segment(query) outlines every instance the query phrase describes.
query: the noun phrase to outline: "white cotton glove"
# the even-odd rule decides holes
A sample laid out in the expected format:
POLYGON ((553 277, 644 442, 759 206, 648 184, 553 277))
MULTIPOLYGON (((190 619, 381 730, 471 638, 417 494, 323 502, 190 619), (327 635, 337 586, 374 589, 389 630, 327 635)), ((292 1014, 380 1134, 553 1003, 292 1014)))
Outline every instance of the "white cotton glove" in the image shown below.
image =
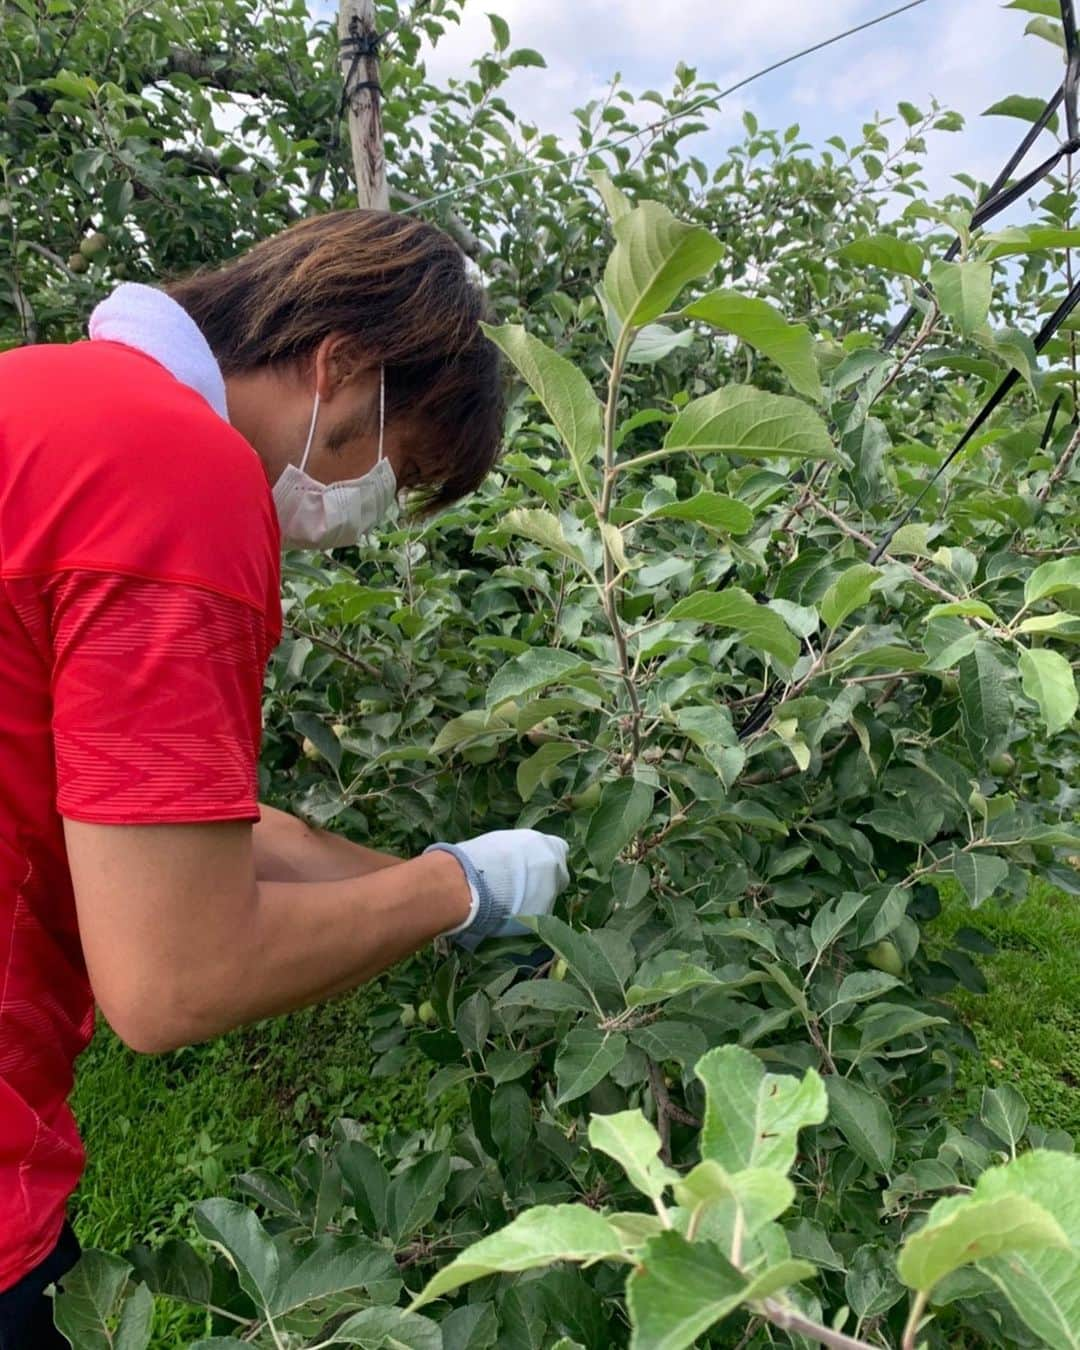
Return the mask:
POLYGON ((516 829, 490 832, 456 845, 435 842, 425 852, 437 850, 451 853, 463 868, 472 892, 472 906, 468 920, 445 935, 472 949, 486 936, 503 937, 524 935, 530 931, 515 916, 549 914, 558 895, 570 882, 567 860, 568 845, 560 838, 529 829, 516 829))

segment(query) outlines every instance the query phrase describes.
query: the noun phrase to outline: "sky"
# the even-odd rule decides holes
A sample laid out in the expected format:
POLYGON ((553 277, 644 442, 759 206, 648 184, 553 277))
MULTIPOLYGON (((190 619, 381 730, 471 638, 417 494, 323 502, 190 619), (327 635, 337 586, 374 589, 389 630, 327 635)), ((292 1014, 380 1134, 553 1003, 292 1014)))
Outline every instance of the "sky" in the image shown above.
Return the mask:
MULTIPOLYGON (((932 192, 948 190, 951 174, 964 171, 986 181, 995 175, 1027 128, 1014 118, 980 117, 985 108, 1012 93, 1047 98, 1063 75, 1060 51, 1042 39, 1022 35, 1029 15, 1004 7, 999 0, 925 0, 924 4, 757 81, 708 116, 712 127, 693 147, 705 160, 719 161, 725 147, 741 138, 741 112, 749 108, 764 126, 783 128, 797 121, 805 138, 818 145, 837 132, 849 142, 876 111, 890 115, 901 98, 924 108, 932 96, 965 116, 964 134, 939 133, 930 138, 927 180, 932 192)), ((682 59, 723 88, 794 51, 896 7, 903 0, 467 0, 463 21, 425 55, 429 72, 436 80, 468 74, 470 63, 490 46, 489 8, 510 22, 512 45, 538 49, 549 67, 517 70, 502 91, 515 113, 546 131, 566 132, 572 127, 571 109, 602 92, 616 71, 632 91, 669 88, 675 64, 682 59)))

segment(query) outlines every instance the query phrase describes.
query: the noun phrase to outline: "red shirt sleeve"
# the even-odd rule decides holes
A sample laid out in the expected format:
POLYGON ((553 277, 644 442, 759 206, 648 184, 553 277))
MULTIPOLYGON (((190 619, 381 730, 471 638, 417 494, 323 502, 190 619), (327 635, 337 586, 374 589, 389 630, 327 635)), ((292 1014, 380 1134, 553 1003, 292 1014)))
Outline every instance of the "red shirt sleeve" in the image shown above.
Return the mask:
POLYGON ((261 726, 261 690, 267 654, 264 616, 238 601, 192 586, 111 574, 73 572, 51 579, 48 588, 53 664, 53 719, 58 811, 68 818, 94 823, 133 824, 258 819, 257 764, 261 726))

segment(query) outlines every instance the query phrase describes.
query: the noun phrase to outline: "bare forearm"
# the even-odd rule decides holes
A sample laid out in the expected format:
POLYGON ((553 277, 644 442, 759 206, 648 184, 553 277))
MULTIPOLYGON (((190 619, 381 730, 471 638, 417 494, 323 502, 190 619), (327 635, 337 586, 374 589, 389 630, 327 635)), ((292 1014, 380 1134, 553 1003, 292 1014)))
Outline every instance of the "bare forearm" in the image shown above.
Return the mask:
POLYGON ((361 878, 325 883, 259 883, 234 947, 206 965, 189 1014, 190 1031, 184 1040, 201 1040, 246 1023, 318 1002, 369 980, 465 919, 470 909, 470 891, 458 862, 439 852, 383 869, 361 878))
POLYGON ((299 883, 256 880, 251 825, 225 822, 179 826, 104 827, 65 821, 84 954, 98 1002, 113 1027, 134 1049, 155 1052, 202 1040, 239 1025, 300 1007, 363 983, 469 917, 472 896, 461 865, 448 853, 433 853, 344 880, 299 883))
POLYGON ((366 848, 334 833, 313 828, 296 817, 272 807, 260 805, 262 818, 252 830, 256 876, 260 882, 325 882, 357 877, 400 863, 402 859, 366 848))

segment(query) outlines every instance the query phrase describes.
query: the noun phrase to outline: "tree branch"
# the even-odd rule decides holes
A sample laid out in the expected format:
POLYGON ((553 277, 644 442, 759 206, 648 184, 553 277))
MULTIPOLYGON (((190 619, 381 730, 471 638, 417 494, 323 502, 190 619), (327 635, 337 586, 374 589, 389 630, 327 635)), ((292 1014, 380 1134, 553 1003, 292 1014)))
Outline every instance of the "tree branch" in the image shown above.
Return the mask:
POLYGON ((72 280, 76 280, 76 275, 61 256, 46 246, 35 241, 20 239, 20 244, 29 251, 36 253, 72 280))
MULTIPOLYGON (((444 232, 449 235, 466 255, 479 263, 492 256, 491 252, 461 218, 452 211, 445 211, 439 223, 444 232)), ((396 199, 410 207, 417 207, 422 204, 422 198, 399 187, 391 185, 389 189, 391 198, 396 199)))
POLYGON ((793 1308, 776 1300, 768 1299, 756 1305, 769 1322, 783 1330, 795 1332, 828 1347, 832 1350, 875 1350, 869 1343, 849 1337, 812 1321, 793 1308))
POLYGON ((1080 446, 1080 426, 1078 426, 1052 474, 1037 495, 1039 500, 1045 503, 1056 485, 1065 475, 1069 470, 1080 446))
MULTIPOLYGON (((163 161, 183 163, 191 172, 212 178, 227 186, 231 175, 246 174, 252 178, 254 194, 259 198, 278 187, 271 177, 251 173, 250 167, 243 164, 225 165, 216 154, 205 148, 173 148, 163 151, 163 161)), ((286 194, 282 206, 282 213, 289 222, 300 219, 300 213, 286 194)))

